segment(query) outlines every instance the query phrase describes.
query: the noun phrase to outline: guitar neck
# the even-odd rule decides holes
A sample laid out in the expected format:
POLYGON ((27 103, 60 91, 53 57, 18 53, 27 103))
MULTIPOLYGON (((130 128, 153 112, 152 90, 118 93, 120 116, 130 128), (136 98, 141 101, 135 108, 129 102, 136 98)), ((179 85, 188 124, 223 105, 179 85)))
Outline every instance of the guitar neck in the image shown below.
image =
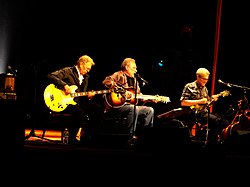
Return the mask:
MULTIPOLYGON (((152 95, 136 95, 136 98, 141 99, 147 99, 152 100, 157 99, 157 97, 152 95)), ((134 97, 135 99, 135 94, 134 97)))
MULTIPOLYGON (((194 105, 190 107, 192 109, 201 110, 211 106, 214 102, 215 100, 216 102, 215 98, 211 98, 208 102, 207 104, 199 105, 194 105)), ((230 92, 226 90, 222 92, 218 93, 220 94, 213 95, 217 97, 218 97, 218 98, 222 96, 223 97, 230 95, 230 92)))
POLYGON ((112 92, 112 90, 98 90, 100 91, 95 91, 81 92, 71 93, 71 95, 70 93, 71 97, 75 97, 86 96, 91 93, 98 94, 103 94, 112 92))
MULTIPOLYGON (((138 99, 153 100, 157 100, 163 102, 167 102, 165 103, 170 102, 170 98, 168 97, 162 96, 148 95, 143 95, 140 94, 136 95, 137 100, 138 99)), ((135 98, 135 95, 133 95, 133 98, 135 98)))

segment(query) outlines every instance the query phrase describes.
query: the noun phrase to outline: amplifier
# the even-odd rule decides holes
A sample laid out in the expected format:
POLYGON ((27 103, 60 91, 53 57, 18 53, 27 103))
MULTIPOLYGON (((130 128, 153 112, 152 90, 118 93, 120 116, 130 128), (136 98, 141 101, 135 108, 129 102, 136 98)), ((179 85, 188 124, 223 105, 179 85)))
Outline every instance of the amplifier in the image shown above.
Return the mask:
POLYGON ((12 74, 8 74, 10 73, 6 74, 0 74, 0 92, 11 92, 11 93, 15 92, 15 81, 16 77, 12 74))
POLYGON ((16 100, 17 98, 17 97, 16 93, 8 93, 0 92, 0 101, 1 99, 12 100, 16 100))

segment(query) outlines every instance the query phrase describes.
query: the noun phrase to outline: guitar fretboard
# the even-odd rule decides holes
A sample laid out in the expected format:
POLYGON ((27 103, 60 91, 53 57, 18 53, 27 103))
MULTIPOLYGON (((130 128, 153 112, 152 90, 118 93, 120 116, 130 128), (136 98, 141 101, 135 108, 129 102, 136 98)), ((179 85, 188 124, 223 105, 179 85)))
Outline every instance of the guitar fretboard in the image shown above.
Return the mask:
POLYGON ((98 94, 103 94, 112 92, 114 90, 98 90, 100 91, 96 91, 82 92, 78 92, 69 94, 72 96, 70 97, 73 97, 85 96, 91 93, 98 94))
MULTIPOLYGON (((170 102, 170 98, 165 96, 148 95, 143 95, 145 94, 141 95, 139 93, 136 97, 138 99, 154 100, 155 100, 166 103, 170 102)), ((127 100, 134 99, 135 99, 135 95, 136 94, 132 94, 131 98, 130 98, 127 100)))

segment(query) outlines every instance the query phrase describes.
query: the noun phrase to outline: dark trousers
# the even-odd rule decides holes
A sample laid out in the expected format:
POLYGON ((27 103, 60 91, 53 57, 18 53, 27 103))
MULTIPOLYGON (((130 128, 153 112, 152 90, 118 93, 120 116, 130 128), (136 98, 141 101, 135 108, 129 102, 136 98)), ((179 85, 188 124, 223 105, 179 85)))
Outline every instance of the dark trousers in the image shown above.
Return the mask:
POLYGON ((212 143, 218 143, 218 136, 221 136, 222 134, 222 130, 228 126, 229 125, 229 121, 219 115, 208 112, 204 112, 202 111, 197 113, 197 121, 202 124, 207 124, 208 132, 208 141, 212 143))
POLYGON ((76 138, 76 136, 79 130, 79 128, 82 128, 82 133, 83 137, 80 137, 85 139, 88 137, 93 137, 96 133, 96 127, 102 123, 103 121, 103 111, 102 107, 96 104, 90 103, 88 103, 83 106, 75 105, 69 105, 65 110, 66 113, 70 113, 73 117, 74 119, 72 124, 68 127, 69 131, 69 140, 74 142, 76 138))

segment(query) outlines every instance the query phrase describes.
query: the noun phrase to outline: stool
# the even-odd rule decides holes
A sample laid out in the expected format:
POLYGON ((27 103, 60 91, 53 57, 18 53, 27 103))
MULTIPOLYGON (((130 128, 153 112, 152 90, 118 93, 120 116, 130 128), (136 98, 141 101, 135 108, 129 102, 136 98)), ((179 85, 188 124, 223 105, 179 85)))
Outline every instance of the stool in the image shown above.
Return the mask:
POLYGON ((119 113, 112 111, 104 111, 104 122, 100 129, 100 132, 105 134, 114 135, 130 135, 129 129, 127 126, 126 122, 127 118, 127 114, 125 113, 119 113))
POLYGON ((54 129, 63 129, 69 126, 70 123, 73 123, 74 120, 72 115, 67 113, 56 113, 50 112, 48 118, 48 127, 54 129))
MULTIPOLYGON (((48 115, 47 124, 46 128, 43 129, 43 132, 42 137, 46 135, 46 133, 51 131, 56 132, 57 136, 57 141, 58 139, 61 143, 62 142, 62 138, 63 132, 66 127, 67 129, 69 125, 70 126, 71 123, 74 123, 74 120, 72 115, 68 113, 61 113, 52 112, 50 111, 48 115)), ((50 137, 49 138, 50 140, 50 137)))
POLYGON ((126 147, 127 146, 127 142, 131 135, 130 131, 126 123, 127 117, 126 113, 120 113, 115 111, 109 110, 108 111, 104 111, 103 116, 103 122, 100 127, 99 125, 98 132, 98 143, 102 146, 120 147, 122 146, 126 147))

